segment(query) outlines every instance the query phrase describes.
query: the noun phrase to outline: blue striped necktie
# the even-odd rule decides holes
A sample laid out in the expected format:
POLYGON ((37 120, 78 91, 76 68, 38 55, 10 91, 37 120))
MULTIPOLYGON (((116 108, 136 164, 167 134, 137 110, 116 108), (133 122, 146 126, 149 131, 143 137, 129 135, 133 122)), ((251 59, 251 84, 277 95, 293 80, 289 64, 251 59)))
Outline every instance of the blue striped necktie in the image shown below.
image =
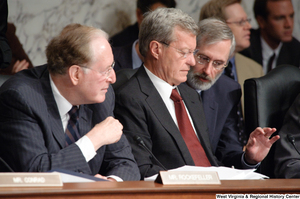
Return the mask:
POLYGON ((77 106, 73 106, 71 110, 68 113, 70 117, 65 134, 66 142, 66 146, 67 146, 77 141, 80 137, 79 131, 78 128, 78 110, 77 106))

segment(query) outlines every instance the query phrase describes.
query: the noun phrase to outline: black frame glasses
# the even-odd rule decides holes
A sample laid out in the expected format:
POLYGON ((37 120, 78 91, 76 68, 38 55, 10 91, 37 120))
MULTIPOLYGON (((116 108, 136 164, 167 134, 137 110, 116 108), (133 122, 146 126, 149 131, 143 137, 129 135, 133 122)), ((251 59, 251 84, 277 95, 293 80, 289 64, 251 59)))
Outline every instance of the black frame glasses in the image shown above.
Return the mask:
POLYGON ((250 23, 251 22, 251 18, 246 18, 248 19, 243 19, 239 21, 229 22, 226 21, 227 24, 235 24, 242 27, 246 25, 246 22, 250 23))

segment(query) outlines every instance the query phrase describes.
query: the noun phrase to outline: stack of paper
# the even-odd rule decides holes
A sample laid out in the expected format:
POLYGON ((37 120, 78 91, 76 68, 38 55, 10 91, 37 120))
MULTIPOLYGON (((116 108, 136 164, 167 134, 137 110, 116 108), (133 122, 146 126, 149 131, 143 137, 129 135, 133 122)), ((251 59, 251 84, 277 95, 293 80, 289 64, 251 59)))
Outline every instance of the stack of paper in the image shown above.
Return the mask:
MULTIPOLYGON (((226 167, 208 167, 190 166, 185 166, 170 170, 171 171, 216 171, 218 174, 220 180, 233 180, 260 179, 269 178, 269 177, 255 172, 255 169, 237 169, 226 167)), ((144 181, 153 181, 156 179, 157 175, 155 175, 144 179, 146 180, 144 181)))

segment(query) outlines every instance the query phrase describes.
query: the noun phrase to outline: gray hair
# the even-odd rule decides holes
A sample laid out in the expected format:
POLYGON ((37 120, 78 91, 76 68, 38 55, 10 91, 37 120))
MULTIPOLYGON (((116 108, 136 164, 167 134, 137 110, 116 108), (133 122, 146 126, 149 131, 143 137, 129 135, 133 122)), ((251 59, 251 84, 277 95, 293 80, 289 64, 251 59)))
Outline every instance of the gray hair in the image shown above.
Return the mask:
POLYGON ((231 30, 226 23, 218 19, 214 18, 209 18, 207 19, 201 20, 198 24, 200 30, 198 35, 197 36, 197 47, 203 45, 208 45, 216 43, 225 40, 231 40, 230 54, 229 55, 228 59, 231 57, 234 52, 235 48, 235 44, 236 44, 234 35, 231 30))
POLYGON ((144 57, 147 54, 150 42, 154 40, 159 42, 163 42, 168 44, 175 40, 173 32, 174 32, 175 27, 179 27, 185 31, 190 32, 195 35, 199 34, 198 33, 198 27, 193 18, 179 9, 171 8, 159 8, 151 12, 147 12, 144 19, 141 24, 140 28, 139 37, 139 48, 140 52, 144 57))

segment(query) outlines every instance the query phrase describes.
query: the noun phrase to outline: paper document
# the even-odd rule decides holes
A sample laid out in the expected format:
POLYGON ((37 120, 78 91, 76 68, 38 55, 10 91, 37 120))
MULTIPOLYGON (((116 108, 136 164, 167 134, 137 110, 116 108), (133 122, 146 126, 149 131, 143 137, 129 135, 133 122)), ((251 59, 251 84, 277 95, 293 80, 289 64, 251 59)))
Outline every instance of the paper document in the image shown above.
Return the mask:
POLYGON ((89 175, 81 173, 79 173, 67 170, 61 169, 55 169, 57 170, 52 170, 49 172, 59 173, 61 177, 63 183, 69 183, 86 182, 104 181, 108 181, 103 179, 102 179, 89 175))
MULTIPOLYGON (((218 173, 220 181, 221 180, 244 180, 249 179, 247 180, 254 179, 262 179, 269 178, 269 177, 262 174, 258 173, 255 172, 255 169, 237 169, 226 167, 208 167, 190 166, 186 166, 188 165, 174 169, 171 170, 174 171, 215 171, 218 173)), ((156 179, 157 175, 155 175, 144 179, 146 180, 144 181, 153 181, 156 179)))

